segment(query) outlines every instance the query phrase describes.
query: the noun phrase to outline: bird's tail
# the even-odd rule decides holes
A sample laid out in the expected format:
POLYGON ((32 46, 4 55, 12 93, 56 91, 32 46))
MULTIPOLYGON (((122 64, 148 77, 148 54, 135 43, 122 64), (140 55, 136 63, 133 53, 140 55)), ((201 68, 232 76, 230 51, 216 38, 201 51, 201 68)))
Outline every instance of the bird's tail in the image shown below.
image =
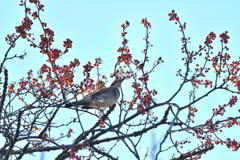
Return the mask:
POLYGON ((75 101, 77 102, 70 102, 65 105, 66 108, 74 107, 75 106, 80 107, 78 106, 83 105, 83 102, 79 101, 75 101))
POLYGON ((88 106, 88 102, 87 102, 84 100, 79 100, 81 101, 71 102, 67 103, 65 106, 66 108, 75 107, 80 107, 82 109, 90 109, 92 108, 88 106))

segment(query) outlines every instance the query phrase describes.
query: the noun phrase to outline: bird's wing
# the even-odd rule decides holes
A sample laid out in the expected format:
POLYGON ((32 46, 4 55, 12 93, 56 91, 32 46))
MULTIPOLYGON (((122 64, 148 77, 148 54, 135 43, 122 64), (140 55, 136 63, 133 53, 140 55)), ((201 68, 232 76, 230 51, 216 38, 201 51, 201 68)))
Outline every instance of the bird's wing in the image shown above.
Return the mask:
POLYGON ((79 101, 73 102, 70 103, 66 105, 66 107, 77 106, 87 106, 91 103, 97 103, 95 102, 103 103, 104 101, 104 100, 103 96, 100 96, 110 91, 112 89, 110 88, 105 88, 103 89, 88 95, 79 101))
MULTIPOLYGON (((90 99, 98 101, 98 100, 103 99, 99 97, 103 97, 101 95, 105 94, 111 90, 111 88, 105 88, 103 89, 102 89, 89 95, 90 97, 90 99)), ((85 97, 88 98, 88 96, 85 97)))

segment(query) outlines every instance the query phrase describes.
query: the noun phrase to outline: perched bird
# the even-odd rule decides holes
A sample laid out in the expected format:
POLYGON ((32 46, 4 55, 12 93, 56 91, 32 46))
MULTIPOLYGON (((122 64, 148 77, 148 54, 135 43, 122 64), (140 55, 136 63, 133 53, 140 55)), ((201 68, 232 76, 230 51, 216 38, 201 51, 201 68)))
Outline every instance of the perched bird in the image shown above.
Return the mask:
POLYGON ((70 107, 75 106, 80 107, 83 109, 102 109, 107 108, 113 105, 114 104, 116 104, 120 96, 120 92, 119 90, 124 79, 116 79, 111 85, 110 87, 106 88, 103 89, 86 96, 82 100, 74 102, 69 102, 71 103, 66 104, 66 107, 70 107))

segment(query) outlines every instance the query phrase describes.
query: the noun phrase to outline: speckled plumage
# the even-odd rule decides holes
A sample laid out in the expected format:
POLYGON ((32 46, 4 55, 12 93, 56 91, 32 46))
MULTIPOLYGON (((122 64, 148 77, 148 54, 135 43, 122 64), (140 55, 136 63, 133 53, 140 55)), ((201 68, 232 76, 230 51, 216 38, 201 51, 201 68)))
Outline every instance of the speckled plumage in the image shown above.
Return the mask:
POLYGON ((83 109, 102 109, 107 108, 117 103, 118 100, 120 96, 120 92, 119 90, 124 79, 116 79, 111 85, 110 87, 106 88, 103 89, 86 96, 82 100, 66 104, 66 107, 70 107, 75 106, 80 107, 83 109))

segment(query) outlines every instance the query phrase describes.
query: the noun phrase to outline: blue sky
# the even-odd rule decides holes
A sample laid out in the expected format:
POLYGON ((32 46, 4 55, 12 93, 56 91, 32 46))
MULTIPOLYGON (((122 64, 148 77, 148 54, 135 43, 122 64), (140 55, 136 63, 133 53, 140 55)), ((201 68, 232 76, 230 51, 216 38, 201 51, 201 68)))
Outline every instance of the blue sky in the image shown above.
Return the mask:
MULTIPOLYGON (((167 1, 167 0, 144 1, 140 0, 130 0, 112 1, 108 0, 100 1, 59 0, 57 1, 44 1, 45 11, 42 16, 43 21, 47 22, 49 27, 53 29, 55 33, 55 46, 61 48, 63 39, 70 38, 73 42, 73 47, 70 51, 71 53, 64 57, 61 61, 66 64, 74 58, 78 58, 83 65, 88 61, 94 61, 94 58, 101 57, 104 62, 101 72, 108 76, 113 70, 117 54, 116 51, 120 45, 121 39, 120 35, 121 31, 120 25, 126 20, 130 21, 130 26, 128 30, 129 47, 132 53, 136 57, 141 57, 141 52, 144 48, 144 43, 142 39, 144 36, 144 29, 140 22, 142 18, 148 18, 153 27, 151 31, 151 42, 154 46, 150 50, 152 60, 160 56, 164 57, 165 63, 160 68, 158 73, 154 76, 162 83, 158 84, 154 81, 153 86, 158 85, 158 87, 165 91, 160 99, 170 96, 178 86, 178 80, 175 76, 177 69, 181 66, 180 55, 180 35, 175 24, 168 21, 168 13, 174 9, 179 15, 182 21, 187 23, 187 29, 186 34, 191 37, 191 49, 197 48, 199 44, 203 42, 206 36, 209 32, 213 31, 218 35, 223 32, 229 31, 230 39, 229 46, 231 55, 236 58, 240 55, 239 52, 240 32, 239 28, 240 24, 239 18, 240 12, 239 8, 240 4, 239 0, 232 0, 228 1, 222 0, 200 0, 202 1, 186 0, 182 1, 176 0, 167 1)), ((23 8, 18 6, 18 0, 0 1, 1 10, 0 18, 2 22, 0 25, 0 52, 4 53, 7 49, 4 43, 4 38, 7 33, 13 33, 15 25, 19 24, 23 15, 23 8)), ((24 61, 12 61, 7 65, 10 65, 10 71, 16 74, 11 75, 10 79, 14 80, 22 78, 23 74, 17 74, 30 69, 39 69, 45 58, 36 51, 26 46, 25 42, 21 41, 12 54, 21 53, 26 50, 29 54, 24 61), (23 63, 22 67, 18 67, 19 62, 23 63)), ((209 152, 204 158, 204 160, 216 160, 229 158, 236 159, 240 157, 240 153, 234 153, 228 150, 218 147, 217 151, 209 152), (224 153, 224 155, 218 153, 224 153)), ((33 30, 37 32, 39 31, 38 25, 34 25, 33 30)), ((131 83, 124 83, 125 87, 131 83)), ((216 48, 220 44, 216 42, 216 48)), ((219 100, 216 98, 211 101, 219 100)), ((179 100, 179 103, 185 103, 179 100)), ((1 53, 0 58, 4 55, 1 53)), ((235 129, 240 132, 239 128, 235 129)))

